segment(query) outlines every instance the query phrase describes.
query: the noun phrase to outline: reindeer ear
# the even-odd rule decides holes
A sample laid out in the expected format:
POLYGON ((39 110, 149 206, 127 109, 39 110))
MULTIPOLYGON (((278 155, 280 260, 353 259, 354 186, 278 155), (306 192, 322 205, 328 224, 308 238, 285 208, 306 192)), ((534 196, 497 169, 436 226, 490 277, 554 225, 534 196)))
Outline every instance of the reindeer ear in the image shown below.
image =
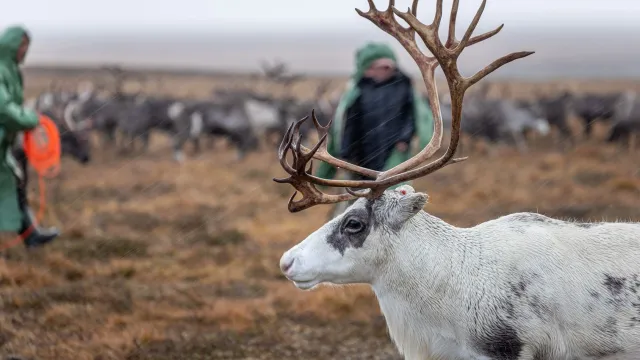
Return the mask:
POLYGON ((427 194, 415 191, 410 185, 403 185, 395 189, 399 196, 398 201, 398 207, 397 216, 394 222, 398 225, 402 224, 422 210, 428 201, 429 198, 427 194))

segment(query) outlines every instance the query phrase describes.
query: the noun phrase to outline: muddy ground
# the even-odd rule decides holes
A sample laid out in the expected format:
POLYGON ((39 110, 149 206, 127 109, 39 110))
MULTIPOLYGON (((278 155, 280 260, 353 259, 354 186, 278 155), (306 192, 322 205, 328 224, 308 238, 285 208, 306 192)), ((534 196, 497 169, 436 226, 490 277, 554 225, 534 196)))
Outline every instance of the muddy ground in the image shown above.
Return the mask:
MULTIPOLYGON (((169 141, 156 135, 150 153, 123 157, 110 150, 95 150, 93 162, 84 168, 71 160, 65 160, 60 178, 47 182, 47 208, 45 223, 63 228, 63 236, 44 249, 27 252, 19 246, 3 251, 0 263, 0 355, 16 355, 23 359, 132 359, 400 359, 389 339, 375 299, 367 286, 324 287, 308 292, 299 291, 279 273, 278 261, 283 252, 323 224, 331 207, 322 205, 291 215, 285 206, 293 188, 270 180, 283 174, 274 149, 251 155, 240 164, 222 143, 178 167, 171 159, 169 141)), ((425 210, 457 226, 470 226, 511 212, 532 211, 561 218, 584 220, 640 220, 640 152, 601 144, 607 126, 599 126, 595 140, 585 141, 565 152, 546 139, 533 139, 531 154, 523 155, 507 147, 489 153, 486 146, 466 147, 471 159, 414 182, 414 187, 431 195, 425 210)), ((186 93, 204 93, 207 83, 195 87, 195 80, 174 85, 186 93)), ((34 76, 26 79, 31 91, 45 79, 34 76)), ((526 94, 526 85, 517 84, 513 87, 526 94)), ((30 195, 37 206, 37 188, 30 195)))

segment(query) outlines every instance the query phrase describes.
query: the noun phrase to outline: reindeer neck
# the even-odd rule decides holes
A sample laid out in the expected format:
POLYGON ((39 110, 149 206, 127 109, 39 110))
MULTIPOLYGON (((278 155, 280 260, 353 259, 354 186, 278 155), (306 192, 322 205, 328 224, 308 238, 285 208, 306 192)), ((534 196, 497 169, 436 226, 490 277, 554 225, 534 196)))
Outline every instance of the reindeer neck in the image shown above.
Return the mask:
POLYGON ((464 274, 473 267, 471 258, 480 251, 466 229, 455 227, 422 211, 408 222, 397 236, 388 265, 375 280, 372 286, 392 334, 405 338, 406 332, 420 332, 427 322, 434 335, 440 333, 443 337, 454 338, 455 324, 461 314, 460 305, 465 302, 464 295, 464 274))

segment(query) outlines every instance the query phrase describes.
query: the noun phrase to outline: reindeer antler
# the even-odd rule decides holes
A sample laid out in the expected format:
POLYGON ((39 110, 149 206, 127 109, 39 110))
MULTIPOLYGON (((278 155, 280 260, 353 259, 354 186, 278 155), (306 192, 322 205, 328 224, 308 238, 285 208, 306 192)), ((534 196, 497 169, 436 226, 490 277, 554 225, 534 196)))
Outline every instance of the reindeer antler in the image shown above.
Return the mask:
POLYGON ((436 0, 436 13, 432 24, 426 25, 417 20, 417 0, 413 1, 412 7, 406 12, 401 12, 396 9, 394 0, 390 0, 388 8, 383 11, 377 10, 372 0, 368 0, 370 8, 366 13, 356 9, 358 14, 367 19, 392 36, 402 45, 418 65, 425 83, 434 119, 434 130, 432 139, 418 154, 389 170, 379 173, 333 158, 326 150, 327 130, 331 122, 325 127, 320 127, 312 111, 312 117, 319 132, 320 142, 310 150, 300 144, 297 132, 301 124, 307 117, 290 126, 280 148, 279 155, 282 166, 291 176, 286 179, 274 179, 274 181, 290 183, 305 196, 302 200, 295 202, 290 198, 289 209, 292 213, 319 204, 333 203, 363 196, 372 198, 379 197, 388 187, 429 174, 447 165, 465 160, 466 158, 453 159, 460 137, 460 127, 463 97, 467 89, 500 67, 510 62, 530 55, 535 52, 517 52, 501 57, 467 79, 461 75, 457 66, 457 60, 465 48, 494 36, 502 29, 502 25, 492 31, 473 37, 471 37, 486 5, 484 0, 461 40, 455 38, 455 26, 459 0, 454 0, 450 17, 448 39, 444 45, 437 34, 442 17, 442 0, 436 0), (443 136, 443 125, 435 79, 435 68, 441 66, 448 83, 451 99, 452 122, 450 143, 444 155, 429 164, 420 166, 440 149, 443 136), (327 162, 337 167, 357 172, 366 176, 375 175, 375 180, 328 180, 315 177, 306 171, 306 164, 313 158, 327 162), (347 194, 335 195, 322 194, 312 184, 336 187, 350 187, 368 190, 356 192, 347 189, 347 194), (433 56, 427 56, 418 48, 415 38, 416 32, 433 56), (289 149, 293 151, 294 162, 293 168, 284 160, 289 149), (407 29, 396 21, 394 14, 409 24, 407 29))

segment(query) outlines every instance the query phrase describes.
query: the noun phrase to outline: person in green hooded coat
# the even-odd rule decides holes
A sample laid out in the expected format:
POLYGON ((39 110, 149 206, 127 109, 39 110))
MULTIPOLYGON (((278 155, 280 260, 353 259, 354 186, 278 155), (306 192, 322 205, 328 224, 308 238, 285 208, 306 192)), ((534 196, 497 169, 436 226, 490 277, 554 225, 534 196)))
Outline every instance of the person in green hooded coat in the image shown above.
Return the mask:
POLYGON ((23 80, 20 65, 24 62, 30 43, 30 36, 26 29, 20 26, 13 26, 4 30, 0 37, 0 232, 12 232, 21 234, 30 229, 29 235, 24 239, 25 246, 30 247, 42 245, 51 241, 60 233, 55 229, 41 229, 36 225, 34 216, 27 203, 26 188, 26 158, 23 151, 16 144, 16 139, 21 132, 35 128, 39 122, 39 115, 34 111, 23 106, 24 95, 23 80), (19 157, 20 165, 13 154, 14 150, 19 157))
MULTIPOLYGON (((355 58, 356 69, 341 97, 335 112, 329 135, 327 150, 332 155, 358 165, 378 171, 388 170, 406 160, 412 155, 413 139, 417 137, 420 149, 425 147, 433 136, 433 117, 431 109, 407 75, 398 68, 396 56, 391 47, 384 43, 369 42, 357 50, 355 58)), ((322 161, 315 175, 328 180, 337 176, 337 168, 322 161)), ((342 212, 352 202, 338 204, 334 210, 332 217, 342 212)), ((346 173, 350 179, 367 179, 360 174, 346 173)))

